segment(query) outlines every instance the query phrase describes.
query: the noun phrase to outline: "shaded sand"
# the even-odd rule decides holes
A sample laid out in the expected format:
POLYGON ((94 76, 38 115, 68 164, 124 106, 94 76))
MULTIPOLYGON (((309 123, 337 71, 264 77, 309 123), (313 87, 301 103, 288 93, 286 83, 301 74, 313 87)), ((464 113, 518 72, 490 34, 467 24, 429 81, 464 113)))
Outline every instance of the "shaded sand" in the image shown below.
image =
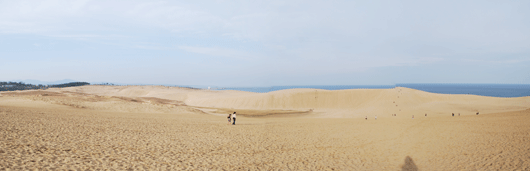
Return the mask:
POLYGON ((311 104, 308 93, 316 90, 289 90, 264 94, 230 91, 224 92, 148 86, 140 87, 88 86, 73 88, 0 93, 0 170, 45 169, 113 169, 228 170, 442 170, 530 170, 530 122, 529 98, 496 98, 465 95, 440 95, 408 89, 325 91, 317 98, 327 99, 323 104, 311 104), (227 125, 226 115, 218 115, 231 110, 241 112, 235 126, 227 125), (402 110, 396 118, 390 116, 396 107, 385 103, 398 103, 402 110), (378 120, 364 120, 365 115, 378 115, 378 120), (429 110, 429 117, 423 116, 424 110, 429 110), (451 112, 463 114, 451 118, 451 112), (410 119, 411 113, 418 113, 414 119, 410 119), (267 103, 262 99, 275 98, 267 103), (345 99, 350 101, 352 106, 346 105, 345 99), (475 115, 475 110, 480 110, 481 115, 475 115), (238 98, 247 99, 241 102, 238 98))

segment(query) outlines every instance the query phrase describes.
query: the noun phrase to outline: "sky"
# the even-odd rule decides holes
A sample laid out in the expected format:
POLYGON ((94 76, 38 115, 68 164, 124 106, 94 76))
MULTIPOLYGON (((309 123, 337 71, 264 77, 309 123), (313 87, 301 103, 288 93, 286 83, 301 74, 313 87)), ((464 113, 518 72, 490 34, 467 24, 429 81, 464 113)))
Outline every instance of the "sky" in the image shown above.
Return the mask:
POLYGON ((357 1, 267 0, 244 1, 204 0, 193 1, 119 0, 0 0, 0 81, 31 79, 49 81, 68 79, 90 82, 106 82, 124 84, 158 84, 244 87, 249 86, 320 85, 390 85, 400 83, 467 83, 530 84, 530 1, 524 0, 502 1, 474 0, 466 1, 357 1))

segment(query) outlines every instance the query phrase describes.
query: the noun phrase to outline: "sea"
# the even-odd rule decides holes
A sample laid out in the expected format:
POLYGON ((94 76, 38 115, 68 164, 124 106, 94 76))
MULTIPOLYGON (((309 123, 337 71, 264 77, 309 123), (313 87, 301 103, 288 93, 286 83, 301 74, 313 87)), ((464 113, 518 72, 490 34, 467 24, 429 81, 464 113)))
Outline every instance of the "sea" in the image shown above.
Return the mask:
POLYGON ((212 90, 235 90, 262 93, 287 89, 304 88, 316 89, 331 90, 358 89, 389 89, 397 87, 404 87, 433 93, 448 94, 466 94, 495 97, 519 97, 530 96, 530 84, 396 84, 394 85, 326 85, 304 86, 282 86, 260 87, 228 87, 212 88, 212 90))

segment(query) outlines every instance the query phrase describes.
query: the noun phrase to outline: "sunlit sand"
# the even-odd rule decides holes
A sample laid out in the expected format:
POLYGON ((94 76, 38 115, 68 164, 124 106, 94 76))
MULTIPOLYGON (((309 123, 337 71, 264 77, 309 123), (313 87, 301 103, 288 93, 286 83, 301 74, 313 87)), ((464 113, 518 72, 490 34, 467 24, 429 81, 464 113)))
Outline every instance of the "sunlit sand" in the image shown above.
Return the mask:
POLYGON ((267 93, 255 93, 235 91, 215 91, 157 86, 85 86, 37 91, 0 92, 0 169, 20 170, 28 169, 111 169, 230 170, 415 170, 530 170, 530 97, 500 98, 469 95, 449 95, 429 93, 406 88, 366 90, 339 90, 335 91, 308 89, 285 90, 267 93), (234 111, 238 113, 237 125, 227 125, 226 116, 234 111), (450 113, 461 114, 453 117, 450 113))

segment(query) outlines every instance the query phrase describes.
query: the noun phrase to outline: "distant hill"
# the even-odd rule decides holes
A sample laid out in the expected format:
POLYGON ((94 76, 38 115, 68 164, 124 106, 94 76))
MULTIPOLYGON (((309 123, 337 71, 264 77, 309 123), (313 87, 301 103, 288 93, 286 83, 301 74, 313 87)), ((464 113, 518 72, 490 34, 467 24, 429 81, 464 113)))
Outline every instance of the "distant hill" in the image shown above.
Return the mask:
POLYGON ((22 82, 26 84, 30 84, 37 85, 41 84, 44 85, 51 85, 62 84, 74 82, 78 82, 78 81, 70 79, 66 79, 62 80, 48 82, 46 81, 35 80, 29 79, 25 79, 27 80, 11 80, 11 82, 22 82))
POLYGON ((73 82, 60 84, 46 85, 38 84, 40 85, 29 84, 22 82, 0 82, 0 91, 7 91, 26 90, 31 90, 42 89, 55 88, 74 87, 79 86, 90 85, 90 83, 86 82, 73 82))

